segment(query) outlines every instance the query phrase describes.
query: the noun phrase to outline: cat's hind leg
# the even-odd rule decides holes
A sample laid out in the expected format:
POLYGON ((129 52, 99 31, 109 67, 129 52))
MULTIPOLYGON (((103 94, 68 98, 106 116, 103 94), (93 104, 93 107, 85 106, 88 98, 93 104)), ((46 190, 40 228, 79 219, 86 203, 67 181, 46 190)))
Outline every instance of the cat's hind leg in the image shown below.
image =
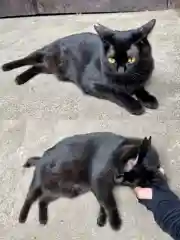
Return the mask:
POLYGON ((15 81, 17 85, 21 85, 24 84, 34 77, 42 72, 42 68, 38 66, 34 66, 30 68, 25 71, 16 77, 15 81))
POLYGON ((35 189, 31 190, 28 194, 23 206, 20 213, 19 217, 19 221, 20 223, 24 223, 26 220, 28 216, 29 211, 33 203, 40 197, 41 193, 40 189, 35 189))
MULTIPOLYGON (((101 219, 105 217, 106 218, 105 213, 106 215, 105 210, 107 211, 107 215, 109 220, 109 222, 112 228, 113 229, 117 231, 118 230, 121 228, 122 221, 118 211, 116 200, 115 200, 113 192, 112 185, 107 182, 106 180, 100 178, 95 180, 94 179, 92 186, 92 190, 98 201, 101 207, 100 212, 102 215, 100 220, 103 220, 103 222, 100 222, 102 227, 103 225, 104 227, 106 219, 101 219)), ((100 225, 99 222, 99 215, 98 217, 97 224, 100 225)))
POLYGON ((41 63, 43 58, 43 54, 40 52, 35 52, 31 54, 26 57, 16 60, 6 63, 3 65, 2 66, 2 70, 5 71, 10 71, 16 68, 22 67, 28 65, 34 65, 38 63, 41 63))
POLYGON ((39 220, 40 224, 45 225, 47 224, 48 220, 48 201, 42 200, 40 200, 39 203, 39 220))
POLYGON ((32 180, 31 184, 29 188, 29 190, 24 203, 22 208, 20 212, 19 218, 19 222, 22 223, 26 222, 28 215, 29 212, 32 205, 36 200, 42 196, 42 192, 39 184, 38 183, 37 178, 36 180, 35 174, 32 180))

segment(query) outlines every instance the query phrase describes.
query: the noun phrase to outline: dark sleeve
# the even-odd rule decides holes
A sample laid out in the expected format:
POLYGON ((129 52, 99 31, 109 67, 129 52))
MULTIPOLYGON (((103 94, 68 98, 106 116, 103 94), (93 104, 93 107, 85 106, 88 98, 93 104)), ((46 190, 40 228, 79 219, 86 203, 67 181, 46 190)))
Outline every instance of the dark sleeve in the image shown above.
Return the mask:
POLYGON ((163 231, 170 235, 173 239, 178 240, 180 240, 180 201, 179 199, 168 187, 162 188, 153 187, 153 199, 151 200, 139 200, 139 202, 146 206, 148 210, 152 211, 156 222, 160 227, 163 231))

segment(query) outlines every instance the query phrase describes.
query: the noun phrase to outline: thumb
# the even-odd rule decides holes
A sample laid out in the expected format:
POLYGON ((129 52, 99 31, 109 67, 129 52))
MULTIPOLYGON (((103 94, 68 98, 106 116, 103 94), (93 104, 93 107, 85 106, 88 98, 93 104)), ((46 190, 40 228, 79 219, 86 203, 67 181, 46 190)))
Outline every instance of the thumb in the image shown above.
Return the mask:
POLYGON ((153 196, 153 192, 151 188, 146 188, 136 187, 134 190, 135 194, 137 198, 142 200, 144 199, 151 200, 153 196))

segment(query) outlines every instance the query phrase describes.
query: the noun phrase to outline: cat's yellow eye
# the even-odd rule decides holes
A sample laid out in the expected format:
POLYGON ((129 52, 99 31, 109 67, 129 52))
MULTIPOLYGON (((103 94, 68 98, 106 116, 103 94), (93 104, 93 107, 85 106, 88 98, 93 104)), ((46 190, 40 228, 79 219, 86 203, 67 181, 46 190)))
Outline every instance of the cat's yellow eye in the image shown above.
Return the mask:
POLYGON ((108 58, 109 63, 114 64, 116 63, 115 59, 111 57, 108 58))
POLYGON ((136 60, 136 58, 134 57, 129 57, 128 59, 128 63, 134 63, 136 60))

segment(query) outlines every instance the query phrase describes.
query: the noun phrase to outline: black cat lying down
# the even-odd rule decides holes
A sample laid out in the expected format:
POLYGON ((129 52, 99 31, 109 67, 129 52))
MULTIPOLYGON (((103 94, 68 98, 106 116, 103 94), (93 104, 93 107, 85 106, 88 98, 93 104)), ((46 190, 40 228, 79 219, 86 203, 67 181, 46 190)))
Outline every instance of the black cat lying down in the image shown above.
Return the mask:
POLYGON ((28 167, 35 166, 34 175, 25 201, 20 213, 19 222, 24 223, 27 219, 30 208, 35 201, 39 199, 39 220, 41 224, 46 224, 48 220, 48 204, 53 201, 61 197, 74 198, 89 191, 93 193, 100 205, 100 210, 97 221, 98 226, 104 226, 108 217, 111 226, 115 231, 121 228, 121 218, 119 214, 113 192, 113 188, 117 185, 124 185, 133 187, 138 185, 142 186, 146 186, 154 181, 161 181, 164 179, 159 170, 160 165, 157 152, 154 147, 151 147, 151 138, 148 139, 128 138, 108 132, 103 133, 97 132, 88 134, 72 136, 62 140, 56 145, 45 152, 42 157, 30 157, 23 167, 28 167))
POLYGON ((69 36, 60 39, 40 49, 21 59, 7 63, 2 66, 3 71, 9 71, 13 69, 28 65, 32 65, 33 66, 16 77, 16 83, 20 85, 25 83, 40 73, 53 74, 59 79, 63 81, 67 81, 75 83, 84 93, 99 98, 109 100, 119 105, 124 107, 130 112, 137 115, 142 114, 144 110, 143 106, 151 108, 157 108, 158 104, 156 98, 151 95, 144 89, 144 85, 151 75, 154 66, 151 51, 151 47, 147 39, 148 35, 152 30, 155 24, 156 20, 151 20, 151 21, 139 28, 126 31, 115 31, 100 25, 96 25, 95 28, 98 34, 88 33, 82 33, 69 36), (135 63, 127 64, 128 60, 128 56, 127 51, 131 48, 132 44, 136 46, 139 52, 139 57, 135 63), (125 73, 121 73, 116 70, 122 65, 126 70, 125 73), (115 65, 108 61, 109 56, 113 54, 115 65), (132 96, 135 95, 136 99, 132 96))

